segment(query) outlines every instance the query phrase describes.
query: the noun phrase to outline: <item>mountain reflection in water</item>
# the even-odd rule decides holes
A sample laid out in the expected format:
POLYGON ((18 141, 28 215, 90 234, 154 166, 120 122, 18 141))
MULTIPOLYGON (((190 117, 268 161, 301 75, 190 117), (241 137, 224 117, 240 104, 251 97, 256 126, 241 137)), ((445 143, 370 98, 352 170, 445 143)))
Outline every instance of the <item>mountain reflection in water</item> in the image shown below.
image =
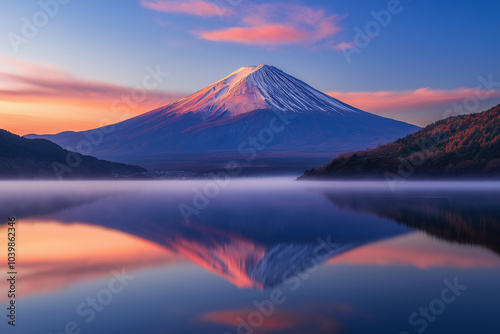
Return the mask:
MULTIPOLYGON (((248 319, 256 310, 255 301, 264 302, 276 288, 283 292, 286 302, 275 306, 275 312, 253 333, 318 333, 413 332, 407 317, 437 296, 446 278, 471 287, 428 328, 427 333, 471 333, 477 326, 476 318, 488 332, 494 332, 499 293, 495 286, 500 278, 499 233, 500 183, 407 182, 391 191, 387 184, 370 182, 295 182, 285 179, 235 179, 186 223, 183 219, 178 204, 193 205, 194 195, 210 181, 110 182, 0 182, 0 217, 16 215, 19 241, 19 296, 22 313, 31 321, 20 322, 19 333, 59 333, 69 320, 75 320, 83 331, 96 334, 115 332, 128 333, 238 333, 239 319, 248 319), (136 277, 90 325, 74 312, 78 305, 104 288, 117 270, 136 277)), ((6 222, 1 221, 0 239, 6 235, 6 222)), ((0 306, 6 306, 7 295, 0 295, 0 306)), ((6 291, 6 283, 0 281, 0 290, 6 291)))
POLYGON ((344 183, 333 183, 328 187, 321 183, 301 182, 275 188, 262 182, 257 187, 249 181, 239 181, 239 186, 224 190, 198 215, 188 224, 183 220, 178 207, 179 203, 190 203, 196 182, 146 182, 112 183, 58 183, 49 191, 41 184, 25 193, 21 185, 0 203, 1 216, 15 215, 19 217, 65 223, 79 222, 127 233, 158 245, 220 275, 240 288, 256 287, 261 289, 277 286, 293 272, 294 276, 304 270, 304 261, 312 258, 321 263, 328 258, 315 259, 315 250, 325 242, 335 245, 327 257, 334 257, 359 246, 409 233, 416 229, 447 241, 477 245, 499 252, 500 228, 500 204, 497 190, 477 191, 465 188, 461 191, 445 188, 406 187, 394 194, 385 184, 360 188, 344 183))

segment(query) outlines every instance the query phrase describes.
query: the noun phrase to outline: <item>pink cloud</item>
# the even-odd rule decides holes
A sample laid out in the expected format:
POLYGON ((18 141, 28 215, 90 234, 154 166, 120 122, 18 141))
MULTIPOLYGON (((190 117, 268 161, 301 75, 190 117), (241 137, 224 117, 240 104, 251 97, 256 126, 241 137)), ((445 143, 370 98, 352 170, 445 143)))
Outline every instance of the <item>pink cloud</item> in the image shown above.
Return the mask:
POLYGON ((201 38, 212 41, 223 42, 234 42, 243 44, 258 45, 294 44, 302 41, 307 37, 307 33, 299 31, 293 27, 282 25, 260 25, 262 26, 248 27, 235 27, 214 31, 206 32, 202 32, 197 35, 201 38))
MULTIPOLYGON (((79 100, 87 102, 91 100, 96 101, 107 101, 110 103, 115 99, 120 98, 124 95, 130 95, 134 88, 125 86, 113 84, 92 80, 85 80, 77 78, 62 69, 49 65, 43 65, 35 64, 10 58, 4 56, 0 56, 0 61, 8 66, 0 67, 0 101, 18 101, 25 102, 28 97, 32 103, 42 100, 79 100)), ((148 101, 155 100, 155 107, 182 98, 185 94, 155 90, 152 90, 148 92, 148 101)))
POLYGON ((367 92, 331 92, 327 94, 355 107, 382 116, 396 119, 421 126, 424 126, 430 123, 447 117, 452 115, 469 113, 482 111, 498 103, 498 99, 500 96, 500 90, 477 90, 474 88, 462 88, 447 90, 436 90, 428 88, 422 88, 415 90, 391 91, 367 92), (471 109, 471 99, 475 106, 471 109))
POLYGON ((161 12, 179 14, 183 14, 199 16, 204 17, 211 17, 215 16, 224 15, 226 8, 218 6, 214 3, 206 1, 198 0, 174 0, 166 1, 152 0, 154 1, 143 0, 141 3, 142 6, 149 9, 161 12))
MULTIPOLYGON (((0 72, 0 79, 18 87, 14 89, 0 89, 0 101, 11 101, 20 100, 28 98, 33 99, 33 98, 44 99, 49 98, 66 99, 99 100, 111 101, 124 95, 130 95, 133 88, 125 86, 117 85, 96 81, 81 80, 76 78, 32 77, 22 75, 0 72)), ((148 97, 157 100, 164 100, 159 103, 171 102, 185 96, 181 94, 157 91, 148 92, 148 97)))
MULTIPOLYGON (((476 95, 476 89, 468 88, 462 88, 451 90, 435 90, 428 88, 421 88, 416 90, 394 91, 366 92, 350 92, 346 93, 336 92, 329 92, 327 94, 344 102, 365 110, 372 111, 398 111, 424 109, 449 106, 454 103, 463 103, 465 99, 476 95)), ((480 91, 479 93, 482 97, 487 95, 491 98, 500 97, 500 90, 494 91, 480 91)))
POLYGON ((0 72, 19 73, 32 76, 45 76, 49 75, 53 78, 68 78, 69 74, 65 71, 50 64, 43 63, 41 64, 35 64, 25 61, 18 59, 5 56, 0 54, 0 72))
POLYGON ((212 41, 221 42, 231 42, 259 46, 282 45, 296 44, 309 45, 330 39, 338 32, 342 30, 338 23, 343 18, 338 15, 327 15, 324 10, 300 5, 280 3, 269 4, 251 5, 247 7, 239 13, 237 26, 222 29, 207 31, 207 30, 195 33, 200 38, 212 41))
POLYGON ((288 3, 277 3, 255 4, 247 3, 243 6, 235 6, 229 9, 202 0, 174 1, 163 1, 143 0, 142 5, 147 8, 162 12, 192 15, 196 16, 209 17, 223 14, 228 17, 229 27, 212 30, 202 29, 191 32, 199 38, 216 42, 228 42, 260 46, 269 46, 288 45, 292 44, 310 46, 317 50, 319 44, 323 47, 330 43, 333 36, 343 29, 339 24, 343 17, 339 15, 330 15, 323 9, 288 3))

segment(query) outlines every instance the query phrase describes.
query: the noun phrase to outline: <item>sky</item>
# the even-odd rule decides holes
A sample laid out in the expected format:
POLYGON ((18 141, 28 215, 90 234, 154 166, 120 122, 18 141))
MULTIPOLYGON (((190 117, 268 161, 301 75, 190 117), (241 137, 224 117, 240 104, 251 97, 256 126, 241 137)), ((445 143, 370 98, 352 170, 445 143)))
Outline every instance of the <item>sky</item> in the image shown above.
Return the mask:
POLYGON ((330 95, 363 110, 421 126, 454 114, 480 111, 500 103, 500 29, 497 25, 500 1, 404 0, 317 0, 277 1, 223 0, 131 0, 112 1, 81 0, 0 1, 0 127, 21 135, 32 133, 42 134, 85 130, 120 121, 172 102, 205 87, 243 66, 265 64, 272 65, 330 95))

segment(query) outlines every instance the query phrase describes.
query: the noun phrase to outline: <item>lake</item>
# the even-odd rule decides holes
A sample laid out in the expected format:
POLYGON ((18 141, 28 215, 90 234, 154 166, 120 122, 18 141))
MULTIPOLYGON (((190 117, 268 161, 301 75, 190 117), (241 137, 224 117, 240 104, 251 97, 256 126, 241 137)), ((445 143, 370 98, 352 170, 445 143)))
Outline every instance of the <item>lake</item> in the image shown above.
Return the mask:
POLYGON ((125 333, 157 334, 162 333, 270 333, 499 333, 500 326, 500 182, 403 182, 393 189, 383 182, 324 182, 294 181, 289 177, 225 180, 141 181, 8 181, 0 182, 0 235, 3 277, 7 276, 8 217, 16 216, 16 328, 7 325, 10 282, 4 279, 0 282, 1 333, 90 333, 94 334, 125 333))

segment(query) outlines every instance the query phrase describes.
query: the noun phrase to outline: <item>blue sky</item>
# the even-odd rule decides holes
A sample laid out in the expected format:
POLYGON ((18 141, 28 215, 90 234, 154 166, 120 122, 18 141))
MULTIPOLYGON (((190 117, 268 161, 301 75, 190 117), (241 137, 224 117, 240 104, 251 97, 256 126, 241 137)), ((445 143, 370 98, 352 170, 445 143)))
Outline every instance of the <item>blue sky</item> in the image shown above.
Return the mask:
MULTIPOLYGON (((365 31, 366 25, 375 22, 371 12, 385 11, 392 2, 385 0, 291 1, 205 0, 142 0, 105 1, 87 0, 71 0, 66 4, 58 4, 59 10, 26 44, 19 44, 17 53, 11 42, 13 33, 22 36, 23 18, 33 21, 33 16, 42 9, 39 1, 4 1, 0 3, 1 23, 0 55, 6 68, 9 59, 44 68, 56 68, 79 80, 128 87, 140 85, 147 66, 158 66, 171 74, 157 87, 160 91, 184 94, 191 93, 219 79, 240 67, 263 63, 273 65, 325 92, 350 93, 389 92, 398 96, 424 89, 454 96, 451 100, 430 94, 422 96, 440 100, 426 107, 401 105, 398 109, 384 114, 384 106, 376 103, 372 107, 367 101, 372 95, 359 95, 359 107, 387 116, 423 125, 442 116, 444 108, 464 98, 462 89, 473 89, 479 85, 478 77, 492 75, 493 81, 500 81, 500 51, 498 17, 500 1, 463 1, 401 0, 387 27, 379 26, 381 32, 371 37, 367 46, 352 54, 351 61, 347 61, 345 53, 357 46, 352 44, 357 28, 365 31), (246 42, 228 37, 234 28, 277 27, 294 29, 290 41, 280 41, 264 36, 246 42), (304 21, 302 14, 307 11, 314 13, 314 22, 304 21), (350 45, 351 49, 341 50, 342 45, 350 45), (189 2, 188 10, 180 5, 189 2), (325 36, 319 37, 320 31, 326 31, 325 36), (323 23, 331 25, 323 29, 323 23)), ((14 103, 0 93, 0 118, 16 113, 32 114, 31 109, 17 105, 11 109, 3 102, 14 103)), ((491 106, 498 97, 495 92, 491 98, 481 102, 481 107, 491 106)), ((0 88, 11 90, 8 79, 0 77, 0 88)), ((350 95, 339 94, 338 98, 352 104, 356 102, 350 95)), ((42 0, 41 4, 57 0, 42 0)))

